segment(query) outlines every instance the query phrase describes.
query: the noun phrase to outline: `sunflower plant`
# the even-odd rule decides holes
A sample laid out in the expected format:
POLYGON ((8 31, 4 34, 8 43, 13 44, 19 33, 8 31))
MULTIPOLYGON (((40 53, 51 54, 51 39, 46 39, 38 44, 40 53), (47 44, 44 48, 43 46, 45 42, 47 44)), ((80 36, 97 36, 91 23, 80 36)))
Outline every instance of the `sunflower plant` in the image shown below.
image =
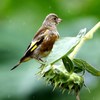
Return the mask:
POLYGON ((79 59, 75 57, 78 52, 80 48, 86 40, 92 39, 93 35, 95 32, 100 26, 100 22, 99 22, 88 32, 86 32, 86 28, 85 28, 81 30, 80 31, 76 37, 68 37, 60 38, 55 44, 52 51, 48 57, 45 59, 47 59, 45 63, 41 64, 40 71, 40 75, 45 78, 46 81, 54 86, 54 90, 57 87, 61 88, 63 92, 66 90, 68 90, 68 94, 69 93, 73 91, 74 91, 76 95, 76 100, 80 100, 79 95, 79 93, 82 87, 85 86, 84 77, 85 71, 89 72, 90 73, 95 76, 100 76, 100 71, 96 69, 90 64, 86 61, 82 59, 79 59))

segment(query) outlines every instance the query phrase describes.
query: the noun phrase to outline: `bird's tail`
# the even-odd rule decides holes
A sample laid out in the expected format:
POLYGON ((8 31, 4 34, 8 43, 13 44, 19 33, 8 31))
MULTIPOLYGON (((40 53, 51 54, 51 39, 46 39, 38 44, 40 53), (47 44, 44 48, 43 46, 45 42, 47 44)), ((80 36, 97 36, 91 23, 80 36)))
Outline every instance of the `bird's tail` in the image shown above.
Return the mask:
POLYGON ((22 63, 27 61, 31 59, 30 57, 23 56, 20 60, 11 70, 13 70, 17 67, 22 63))
POLYGON ((21 62, 19 62, 12 68, 10 69, 13 70, 21 64, 21 62))

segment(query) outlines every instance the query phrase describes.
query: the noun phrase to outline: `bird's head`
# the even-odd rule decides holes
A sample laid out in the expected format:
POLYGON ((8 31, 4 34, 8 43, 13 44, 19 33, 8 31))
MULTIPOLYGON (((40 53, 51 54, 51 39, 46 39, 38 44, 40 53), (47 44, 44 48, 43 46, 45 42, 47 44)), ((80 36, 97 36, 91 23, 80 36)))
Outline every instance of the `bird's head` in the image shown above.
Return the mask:
POLYGON ((63 20, 59 18, 56 14, 52 13, 49 13, 51 14, 47 15, 43 23, 43 25, 49 26, 53 26, 58 24, 63 20))

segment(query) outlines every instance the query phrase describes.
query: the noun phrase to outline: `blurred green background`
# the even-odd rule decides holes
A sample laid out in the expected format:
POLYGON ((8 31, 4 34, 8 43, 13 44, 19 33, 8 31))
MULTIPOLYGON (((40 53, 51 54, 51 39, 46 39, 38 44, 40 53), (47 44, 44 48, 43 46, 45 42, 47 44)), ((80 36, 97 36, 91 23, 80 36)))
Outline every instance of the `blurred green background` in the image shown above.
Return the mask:
MULTIPOLYGON (((100 19, 100 0, 0 0, 0 100, 75 100, 75 96, 72 94, 68 95, 66 91, 63 95, 61 91, 62 90, 57 89, 53 91, 52 92, 53 88, 51 85, 46 85, 44 79, 40 78, 41 77, 35 74, 39 71, 39 66, 40 66, 38 62, 34 60, 32 60, 26 63, 23 63, 20 67, 13 71, 9 71, 17 62, 23 54, 35 33, 41 25, 46 15, 52 12, 57 14, 57 15, 64 20, 58 25, 58 29, 60 34, 60 36, 76 36, 76 35, 79 31, 81 29, 86 27, 88 32, 98 21, 99 23, 100 19)), ((95 34, 93 39, 85 43, 79 52, 77 56, 77 58, 81 58, 87 61, 98 69, 100 70, 100 30, 98 30, 95 34)), ((80 94, 81 98, 81 100, 100 100, 100 79, 99 77, 95 77, 91 75, 87 72, 85 75, 85 83, 89 88, 91 92, 90 94, 87 89, 83 87, 80 94)))

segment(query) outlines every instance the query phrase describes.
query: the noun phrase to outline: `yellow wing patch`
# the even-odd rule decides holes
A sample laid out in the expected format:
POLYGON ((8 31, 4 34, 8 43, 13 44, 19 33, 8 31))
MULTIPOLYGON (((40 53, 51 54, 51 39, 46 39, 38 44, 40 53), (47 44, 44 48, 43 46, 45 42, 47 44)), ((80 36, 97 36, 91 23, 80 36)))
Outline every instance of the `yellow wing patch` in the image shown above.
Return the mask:
POLYGON ((30 48, 34 46, 35 45, 37 41, 35 41, 31 43, 30 48))
POLYGON ((31 48, 31 52, 34 51, 35 48, 36 50, 37 46, 38 45, 34 45, 32 49, 31 48))
MULTIPOLYGON (((30 51, 32 51, 30 52, 35 51, 33 50, 37 48, 37 44, 36 46, 37 41, 35 41, 33 42, 32 43, 30 47, 31 49, 30 51), (33 48, 31 48, 31 47, 32 47, 33 48)), ((46 34, 44 35, 47 36, 49 31, 50 30, 46 30, 44 34, 42 35, 46 34)))
POLYGON ((36 44, 37 41, 31 43, 31 46, 30 46, 31 50, 30 50, 32 52, 35 49, 37 48, 37 45, 36 44), (31 48, 32 47, 32 48, 31 48))

